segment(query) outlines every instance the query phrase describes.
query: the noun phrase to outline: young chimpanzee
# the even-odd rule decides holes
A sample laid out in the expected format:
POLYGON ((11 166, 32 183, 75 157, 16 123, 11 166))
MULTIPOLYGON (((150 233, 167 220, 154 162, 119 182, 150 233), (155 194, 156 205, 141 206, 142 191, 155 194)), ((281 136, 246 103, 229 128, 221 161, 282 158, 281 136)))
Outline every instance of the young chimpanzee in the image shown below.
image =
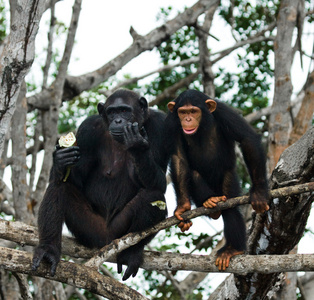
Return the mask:
MULTIPOLYGON (((219 201, 225 201, 229 198, 240 196, 240 187, 236 172, 235 142, 239 142, 252 182, 252 187, 250 191, 250 198, 253 208, 260 213, 269 209, 268 204, 269 193, 266 175, 265 158, 259 137, 240 115, 223 103, 211 99, 203 93, 193 90, 187 90, 173 101, 168 103, 169 113, 165 122, 169 150, 171 154, 171 174, 177 198, 177 207, 174 214, 180 221, 179 226, 183 232, 189 229, 192 224, 189 220, 184 220, 181 215, 191 208, 191 200, 199 207, 214 208, 219 201)), ((225 270, 232 256, 243 253, 246 248, 246 230, 242 215, 237 208, 230 208, 209 216, 216 219, 222 214, 224 225, 224 232, 226 243, 218 252, 216 263, 220 270, 225 270)))
MULTIPOLYGON (((77 130, 77 146, 56 149, 53 158, 53 166, 50 177, 50 182, 39 210, 38 222, 40 242, 34 253, 32 270, 36 270, 43 259, 51 264, 51 274, 54 275, 61 253, 61 234, 63 221, 80 243, 88 247, 101 247, 130 232, 136 232, 151 227, 165 218, 167 213, 164 195, 166 184, 165 172, 167 165, 167 160, 164 155, 162 142, 164 121, 166 114, 149 108, 146 99, 129 90, 118 90, 109 97, 105 103, 98 103, 98 109, 99 115, 88 117, 77 130), (64 183, 66 170, 71 165, 70 175, 64 183)), ((122 280, 135 276, 142 261, 144 247, 153 237, 149 237, 137 244, 119 253, 117 257, 118 273, 122 273, 122 264, 128 265, 122 280)))

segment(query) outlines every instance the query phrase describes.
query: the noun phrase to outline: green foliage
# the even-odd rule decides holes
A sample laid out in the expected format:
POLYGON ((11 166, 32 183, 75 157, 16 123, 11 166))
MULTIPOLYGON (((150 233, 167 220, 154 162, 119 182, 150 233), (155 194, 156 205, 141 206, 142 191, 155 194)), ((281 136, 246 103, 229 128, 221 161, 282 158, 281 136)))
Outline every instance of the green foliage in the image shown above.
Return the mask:
POLYGON ((71 131, 75 131, 81 122, 87 117, 92 115, 97 114, 97 104, 100 102, 105 102, 105 96, 98 93, 98 90, 103 87, 97 87, 99 88, 86 92, 84 92, 70 101, 63 104, 62 108, 60 110, 58 125, 58 130, 60 134, 65 133, 71 131))
POLYGON ((6 18, 6 9, 3 0, 0 0, 0 45, 6 36, 7 21, 6 18))
POLYGON ((223 17, 227 24, 231 25, 234 29, 234 32, 238 40, 245 40, 248 36, 253 35, 260 31, 263 28, 275 21, 278 12, 280 1, 278 0, 272 1, 266 0, 243 0, 235 0, 233 10, 230 5, 226 6, 222 5, 219 10, 219 14, 223 17))

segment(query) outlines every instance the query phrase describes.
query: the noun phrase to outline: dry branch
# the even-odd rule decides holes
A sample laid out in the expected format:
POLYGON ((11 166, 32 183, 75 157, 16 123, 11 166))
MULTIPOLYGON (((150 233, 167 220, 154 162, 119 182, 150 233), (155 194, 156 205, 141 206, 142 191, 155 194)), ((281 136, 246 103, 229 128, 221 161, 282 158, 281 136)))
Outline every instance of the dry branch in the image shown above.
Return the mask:
POLYGON ((123 284, 107 276, 103 276, 94 269, 89 268, 85 266, 70 262, 61 261, 58 265, 56 273, 54 277, 50 276, 46 265, 41 265, 37 271, 33 272, 31 269, 32 254, 26 252, 2 247, 0 247, 0 264, 2 268, 10 271, 33 275, 62 282, 81 288, 86 289, 96 294, 112 299, 147 299, 147 298, 123 284))
MULTIPOLYGON (((102 248, 97 255, 88 261, 85 265, 92 266, 99 266, 105 261, 111 258, 118 252, 124 250, 133 245, 134 245, 143 239, 148 236, 156 233, 163 229, 170 227, 179 223, 179 221, 173 216, 161 222, 155 226, 149 229, 139 233, 130 233, 126 235, 120 239, 115 240, 110 244, 102 248)), ((202 215, 207 215, 211 213, 223 210, 229 208, 249 203, 249 196, 242 196, 240 197, 232 198, 225 202, 221 202, 217 204, 217 207, 211 209, 203 207, 192 210, 184 213, 182 217, 186 219, 190 219, 195 218, 202 215)), ((275 198, 299 194, 312 191, 314 190, 314 181, 309 183, 303 184, 295 186, 291 186, 283 188, 278 189, 271 191, 271 197, 275 198)))
MULTIPOLYGON (((99 252, 98 249, 88 249, 76 243, 73 238, 63 237, 62 248, 62 253, 73 257, 90 258, 95 255, 89 263, 89 266, 97 266, 104 261, 115 262, 116 253, 136 243, 146 236, 173 225, 177 224, 178 220, 174 217, 171 217, 152 228, 141 233, 135 233, 126 235, 119 240, 114 241, 99 252), (108 253, 104 253, 104 249, 109 249, 108 253)), ((254 256, 242 255, 233 259, 227 271, 236 273, 255 272, 265 273, 281 271, 304 271, 313 270, 313 256, 297 256, 293 259, 289 256, 279 255, 270 257, 265 255, 259 256, 254 256), (269 268, 269 263, 275 261, 278 268, 273 267, 269 268)), ((144 261, 141 267, 147 270, 188 270, 204 272, 216 272, 217 269, 211 256, 207 256, 187 254, 169 253, 151 252, 145 251, 144 257, 144 261)), ((38 244, 38 235, 37 228, 20 222, 13 222, 5 221, 0 219, 0 238, 16 242, 21 245, 29 245, 34 246, 38 244)), ((217 208, 211 210, 206 208, 198 208, 185 213, 184 216, 191 219, 202 215, 206 215, 210 212, 248 203, 249 199, 247 196, 230 199, 226 202, 219 203, 217 208)), ((314 190, 314 182, 277 189, 271 191, 271 198, 277 198, 310 192, 314 190)), ((27 273, 30 268, 30 255, 23 252, 22 256, 27 255, 28 259, 19 270, 13 270, 10 266, 4 267, 14 271, 27 273)), ((42 266, 46 271, 39 270, 38 276, 46 276, 49 270, 48 266, 42 266)), ((0 265, 2 260, 7 260, 8 257, 3 250, 0 256, 0 265)), ((68 262, 61 262, 61 270, 73 267, 67 267, 68 262)), ((85 266, 86 269, 78 269, 81 273, 91 269, 85 266)), ((59 275, 53 279, 61 282, 59 275)), ((56 272, 62 272, 58 267, 56 272)), ((99 274, 94 268, 95 274, 99 274)), ((35 271, 32 275, 38 275, 35 271)))
MULTIPOLYGON (((228 268, 221 272, 230 273, 235 273, 243 275, 254 272, 266 274, 272 273, 283 272, 314 271, 314 254, 291 254, 287 255, 238 255, 233 257, 228 268)), ((164 270, 175 271, 181 270, 203 272, 218 272, 217 266, 215 266, 216 257, 212 256, 161 252, 145 252, 144 264, 146 264, 146 270, 151 270, 160 271, 164 270)))
MULTIPOLYGON (((219 0, 200 0, 194 4, 194 5, 163 25, 153 30, 144 36, 140 36, 134 40, 131 46, 109 62, 100 68, 92 72, 77 77, 67 76, 66 82, 64 86, 63 100, 69 100, 78 95, 83 91, 91 89, 97 86, 108 79, 134 58, 143 52, 151 50, 160 44, 183 26, 195 24, 197 18, 215 4, 219 0)), ((48 109, 50 105, 50 99, 53 92, 53 88, 50 90, 45 90, 29 98, 28 101, 30 108, 48 109)))

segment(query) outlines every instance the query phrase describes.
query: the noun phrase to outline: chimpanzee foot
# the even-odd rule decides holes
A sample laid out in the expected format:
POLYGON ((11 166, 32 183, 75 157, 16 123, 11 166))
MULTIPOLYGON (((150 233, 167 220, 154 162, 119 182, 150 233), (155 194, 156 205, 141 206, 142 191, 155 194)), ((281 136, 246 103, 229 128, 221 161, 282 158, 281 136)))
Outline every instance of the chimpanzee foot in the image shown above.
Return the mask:
POLYGON ((227 247, 221 252, 218 251, 216 262, 216 266, 218 266, 219 271, 225 271, 229 264, 231 257, 236 256, 234 255, 239 255, 244 253, 244 251, 241 251, 227 247))
MULTIPOLYGON (((206 200, 203 204, 204 207, 208 208, 212 208, 216 207, 218 202, 224 201, 224 203, 227 199, 227 197, 225 196, 219 196, 215 197, 212 197, 206 200)), ((213 219, 218 219, 220 217, 221 213, 222 212, 218 211, 217 212, 209 214, 209 218, 210 217, 213 219)))
POLYGON ((216 207, 218 202, 224 201, 224 203, 227 199, 227 197, 225 196, 218 196, 220 197, 216 196, 218 197, 211 197, 204 202, 203 205, 204 207, 208 208, 212 208, 216 207))

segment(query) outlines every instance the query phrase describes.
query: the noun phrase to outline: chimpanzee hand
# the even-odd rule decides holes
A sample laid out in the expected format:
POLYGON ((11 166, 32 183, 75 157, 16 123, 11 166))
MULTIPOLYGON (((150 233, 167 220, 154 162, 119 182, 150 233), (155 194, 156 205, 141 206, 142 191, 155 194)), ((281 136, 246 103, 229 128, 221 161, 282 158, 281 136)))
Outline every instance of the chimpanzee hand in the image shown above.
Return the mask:
POLYGON ((269 210, 268 200, 270 199, 269 193, 267 188, 255 188, 254 185, 250 192, 250 201, 253 208, 257 213, 262 213, 268 210, 269 210))
POLYGON ((57 246, 45 244, 41 245, 40 245, 35 249, 33 258, 32 263, 32 271, 36 271, 40 264, 43 259, 47 261, 51 265, 50 272, 51 276, 54 276, 56 271, 57 264, 59 263, 61 253, 57 246))
POLYGON ((77 163, 80 158, 80 154, 79 147, 77 146, 73 146, 65 148, 61 148, 58 144, 53 154, 53 163, 54 169, 61 178, 63 178, 66 172, 67 167, 73 166, 77 163))
POLYGON ((122 273, 123 269, 122 266, 123 264, 127 265, 127 268, 122 279, 123 280, 127 280, 131 275, 135 277, 142 262, 143 258, 143 248, 139 249, 138 247, 134 246, 133 246, 122 252, 117 254, 117 270, 119 274, 122 273))
POLYGON ((144 128, 140 132, 137 121, 133 123, 128 123, 128 124, 124 129, 124 145, 125 143, 127 149, 136 148, 148 148, 149 144, 148 141, 148 137, 146 132, 144 128))
POLYGON ((178 225, 178 226, 181 230, 181 232, 183 232, 187 231, 191 227, 193 223, 189 220, 185 220, 181 215, 185 212, 190 210, 191 209, 191 205, 189 201, 186 201, 184 204, 180 205, 178 205, 174 213, 174 215, 177 219, 181 221, 178 225))

